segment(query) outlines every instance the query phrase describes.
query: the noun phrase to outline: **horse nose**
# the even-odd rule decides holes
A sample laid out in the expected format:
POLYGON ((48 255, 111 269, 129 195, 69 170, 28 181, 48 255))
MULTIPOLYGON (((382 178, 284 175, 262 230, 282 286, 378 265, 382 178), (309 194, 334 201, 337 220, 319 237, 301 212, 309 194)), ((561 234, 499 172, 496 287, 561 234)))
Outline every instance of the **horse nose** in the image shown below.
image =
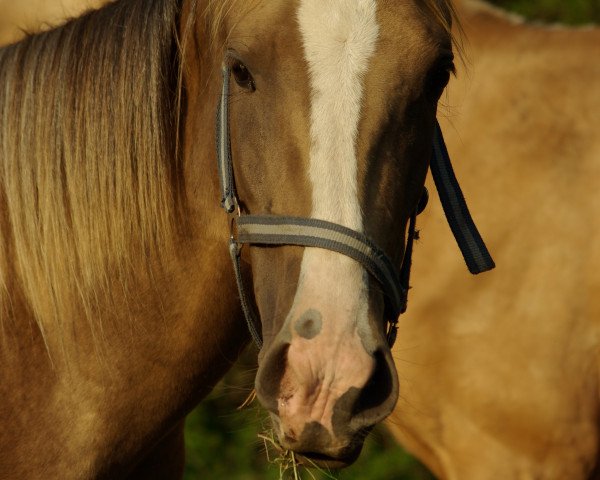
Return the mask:
POLYGON ((384 420, 394 409, 398 399, 399 389, 399 384, 394 362, 389 349, 383 350, 379 349, 374 353, 375 367, 367 383, 358 393, 355 400, 351 394, 347 401, 350 408, 346 409, 343 403, 343 398, 338 401, 339 405, 336 409, 342 418, 337 422, 341 425, 344 420, 343 415, 347 416, 348 424, 352 430, 358 431, 367 429, 384 420))
POLYGON ((330 350, 319 344, 316 337, 308 338, 296 337, 290 341, 273 344, 264 357, 257 376, 256 387, 259 400, 273 414, 276 429, 282 446, 328 466, 353 462, 358 455, 367 432, 392 412, 398 397, 398 382, 395 367, 389 349, 384 345, 373 353, 367 352, 358 338, 358 343, 343 342, 330 350))

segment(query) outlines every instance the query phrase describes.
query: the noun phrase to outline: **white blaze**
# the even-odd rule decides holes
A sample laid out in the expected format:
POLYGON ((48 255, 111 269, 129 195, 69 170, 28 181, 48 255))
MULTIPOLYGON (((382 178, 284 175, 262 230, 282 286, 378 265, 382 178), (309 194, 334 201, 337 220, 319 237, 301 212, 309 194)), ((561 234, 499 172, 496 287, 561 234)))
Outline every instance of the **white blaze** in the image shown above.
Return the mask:
POLYGON ((309 66, 312 98, 311 107, 311 146, 309 175, 313 188, 313 216, 343 225, 362 232, 362 214, 358 199, 356 142, 363 95, 363 77, 367 69, 369 60, 374 53, 378 34, 375 0, 302 0, 298 12, 299 26, 304 43, 305 57, 309 66))
MULTIPOLYGON (((343 225, 359 232, 363 231, 363 217, 359 202, 358 179, 357 139, 363 96, 363 80, 371 58, 375 51, 379 29, 376 17, 376 0, 301 0, 298 12, 298 21, 304 45, 305 58, 309 66, 311 95, 310 159, 309 176, 313 190, 312 217, 343 225)), ((295 318, 309 308, 318 308, 323 314, 325 325, 330 318, 329 334, 337 336, 346 333, 358 340, 357 331, 362 331, 362 341, 367 340, 367 275, 357 262, 339 254, 315 248, 306 248, 302 262, 299 285, 292 312, 295 318)))

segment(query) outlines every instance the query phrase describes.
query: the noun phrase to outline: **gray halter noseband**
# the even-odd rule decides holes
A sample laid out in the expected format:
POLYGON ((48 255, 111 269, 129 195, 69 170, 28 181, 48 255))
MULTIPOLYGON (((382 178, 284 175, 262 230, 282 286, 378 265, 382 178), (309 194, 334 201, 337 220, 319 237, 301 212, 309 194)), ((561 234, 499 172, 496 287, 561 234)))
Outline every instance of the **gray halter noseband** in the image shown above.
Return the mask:
MULTIPOLYGON (((262 348, 262 339, 257 329, 259 321, 251 306, 242 279, 240 261, 242 244, 267 245, 294 245, 327 249, 347 256, 359 262, 382 287, 385 298, 386 309, 385 314, 388 322, 387 339, 391 348, 396 338, 398 316, 406 311, 413 243, 417 214, 424 209, 427 199, 427 190, 410 218, 406 247, 400 272, 390 258, 365 235, 340 225, 318 219, 268 215, 245 215, 241 212, 236 192, 230 142, 228 104, 230 80, 230 68, 225 61, 222 69, 223 81, 222 93, 217 112, 217 127, 216 136, 218 167, 222 197, 221 203, 226 212, 232 216, 232 229, 229 246, 241 303, 250 333, 258 347, 262 348)), ((434 153, 431 164, 433 178, 448 221, 471 273, 476 274, 492 269, 495 265, 472 219, 452 168, 439 125, 437 123, 434 141, 434 153)))

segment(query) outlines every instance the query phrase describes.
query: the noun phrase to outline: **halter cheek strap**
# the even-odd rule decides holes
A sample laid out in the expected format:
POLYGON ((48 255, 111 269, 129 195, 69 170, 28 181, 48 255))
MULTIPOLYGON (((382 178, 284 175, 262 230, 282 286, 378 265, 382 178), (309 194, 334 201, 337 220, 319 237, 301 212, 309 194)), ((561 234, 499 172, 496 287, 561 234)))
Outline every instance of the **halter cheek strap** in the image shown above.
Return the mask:
MULTIPOLYGON (((236 193, 230 143, 228 119, 228 103, 230 79, 230 69, 225 61, 223 68, 223 89, 217 112, 217 128, 216 137, 219 177, 221 189, 221 204, 227 213, 232 215, 232 233, 230 237, 229 249, 233 265, 241 303, 250 333, 258 347, 262 348, 262 339, 257 329, 260 322, 252 307, 243 283, 240 264, 241 249, 243 244, 265 245, 294 245, 327 249, 347 256, 359 262, 382 287, 386 305, 386 316, 388 320, 387 339, 391 348, 396 338, 398 316, 406 310, 417 214, 425 208, 428 196, 426 189, 420 202, 410 218, 404 258, 399 272, 391 260, 376 244, 363 234, 340 225, 318 219, 267 215, 242 215, 236 193)), ((494 268, 494 263, 473 222, 452 168, 438 123, 434 139, 434 153, 431 163, 432 174, 447 218, 470 271, 475 274, 494 268)))

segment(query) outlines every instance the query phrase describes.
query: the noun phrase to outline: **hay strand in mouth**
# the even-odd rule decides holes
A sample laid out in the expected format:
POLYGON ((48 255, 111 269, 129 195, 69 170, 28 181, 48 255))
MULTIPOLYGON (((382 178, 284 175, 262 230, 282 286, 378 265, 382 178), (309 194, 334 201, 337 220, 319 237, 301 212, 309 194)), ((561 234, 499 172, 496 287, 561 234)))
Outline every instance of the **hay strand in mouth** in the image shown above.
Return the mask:
POLYGON ((258 434, 258 438, 263 441, 268 462, 279 467, 279 480, 286 480, 290 479, 297 480, 303 480, 301 473, 305 473, 313 480, 318 480, 310 469, 314 469, 319 472, 326 478, 332 480, 338 480, 330 472, 326 472, 312 461, 306 458, 298 459, 296 454, 291 450, 284 448, 275 437, 274 431, 271 429, 262 434, 258 434))
POLYGON ((292 474, 287 478, 293 478, 293 480, 301 480, 299 469, 300 465, 293 451, 283 448, 277 440, 272 429, 267 431, 263 434, 258 434, 258 438, 262 440, 264 444, 268 462, 278 466, 279 470, 279 476, 280 480, 284 480, 287 473, 289 472, 292 474), (271 455, 273 451, 276 455, 271 455))

